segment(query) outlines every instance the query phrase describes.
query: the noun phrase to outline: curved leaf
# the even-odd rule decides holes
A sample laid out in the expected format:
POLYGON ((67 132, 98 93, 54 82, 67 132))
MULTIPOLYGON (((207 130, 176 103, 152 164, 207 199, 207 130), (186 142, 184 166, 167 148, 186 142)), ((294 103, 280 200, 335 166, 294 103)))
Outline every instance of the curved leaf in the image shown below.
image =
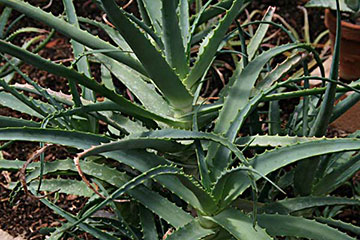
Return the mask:
POLYGON ((329 218, 316 217, 315 219, 320 222, 328 225, 333 226, 337 228, 339 228, 346 231, 351 232, 357 235, 358 236, 360 236, 360 227, 352 225, 352 224, 340 221, 341 220, 336 220, 329 218))
MULTIPOLYGON (((266 175, 282 167, 294 162, 311 157, 318 156, 331 153, 356 150, 360 149, 360 140, 356 139, 329 139, 327 140, 322 140, 300 143, 275 149, 256 156, 250 160, 250 165, 256 170, 264 175, 266 175)), ((214 196, 222 195, 224 200, 221 206, 226 206, 240 195, 250 186, 250 184, 247 173, 241 172, 235 172, 226 178, 227 183, 221 183, 225 180, 220 179, 219 182, 215 187, 213 191, 214 196), (216 186, 225 186, 224 188, 218 187, 216 186)), ((257 179, 260 177, 256 176, 254 177, 257 179)))
POLYGON ((230 8, 226 13, 226 14, 220 21, 218 25, 202 43, 199 51, 199 55, 193 67, 190 72, 185 81, 185 85, 194 92, 196 89, 197 84, 202 76, 204 75, 209 66, 212 62, 220 44, 222 41, 225 34, 232 22, 239 13, 239 11, 243 5, 244 0, 234 0, 230 8))
MULTIPOLYGON (((147 208, 175 227, 178 228, 191 221, 193 218, 188 214, 171 202, 157 193, 148 189, 145 186, 141 185, 128 191, 128 194, 147 208)), ((87 175, 104 181, 114 186, 119 187, 126 183, 130 179, 127 175, 113 168, 107 167, 107 166, 88 161, 81 163, 81 170, 87 175)), ((44 163, 44 174, 55 173, 59 171, 69 171, 76 172, 76 168, 72 159, 44 163)), ((3 168, 7 169, 11 167, 14 169, 19 169, 23 166, 24 162, 22 161, 15 166, 10 165, 6 162, 0 161, 0 169, 3 168)), ((36 169, 27 175, 26 180, 31 181, 39 177, 40 173, 40 169, 37 165, 36 169)), ((84 186, 89 190, 88 186, 84 186)), ((30 165, 31 167, 35 165, 30 165)))
POLYGON ((232 235, 237 239, 242 240, 251 240, 255 239, 260 240, 265 239, 270 240, 271 238, 262 228, 257 225, 253 228, 253 221, 250 217, 239 211, 234 209, 229 208, 212 217, 208 216, 204 217, 204 218, 212 221, 218 224, 225 229, 232 235))
POLYGON ((140 207, 139 211, 140 211, 139 215, 140 219, 142 234, 143 232, 143 240, 149 240, 158 239, 157 229, 156 228, 154 215, 147 209, 143 207, 140 207))
MULTIPOLYGON (((177 6, 177 1, 167 0, 162 0, 162 18, 163 36, 165 48, 165 52, 166 58, 171 67, 174 68, 179 75, 181 79, 185 78, 185 77, 189 71, 189 66, 187 65, 187 61, 185 53, 185 46, 182 39, 178 16, 176 10, 177 6)), ((188 12, 188 9, 185 10, 188 12)))
POLYGON ((319 223, 314 220, 310 220, 300 217, 284 215, 260 214, 256 216, 258 217, 258 222, 261 227, 265 228, 268 233, 272 236, 291 236, 295 237, 312 239, 317 240, 340 240, 338 239, 347 240, 354 240, 351 237, 339 231, 324 224, 319 223))
MULTIPOLYGON (((40 191, 50 191, 48 192, 59 190, 58 192, 61 193, 69 194, 86 197, 90 197, 95 194, 94 193, 83 181, 79 181, 70 179, 43 179, 41 185, 40 191)), ((34 188, 35 190, 39 184, 39 180, 36 180, 31 182, 29 186, 34 188)))
POLYGON ((113 91, 98 83, 93 79, 88 78, 88 77, 62 65, 55 64, 49 61, 44 59, 39 56, 26 51, 16 46, 0 40, 0 50, 9 54, 17 57, 28 63, 33 65, 39 68, 55 74, 61 76, 71 79, 80 84, 88 88, 93 90, 98 93, 110 99, 118 104, 119 110, 132 116, 137 117, 151 118, 152 119, 161 121, 165 118, 150 112, 144 109, 136 104, 132 103, 120 95, 113 91))
POLYGON ((141 73, 146 74, 142 66, 135 60, 127 54, 123 53, 119 49, 97 37, 96 37, 85 31, 79 29, 75 26, 61 19, 56 17, 49 13, 47 13, 39 8, 34 7, 29 4, 22 1, 15 0, 0 0, 0 4, 1 3, 27 15, 27 16, 39 21, 45 23, 49 26, 55 29, 59 32, 91 48, 96 49, 108 49, 113 50, 106 53, 105 54, 125 64, 141 73))
MULTIPOLYGON (((150 148, 159 149, 163 148, 166 140, 191 140, 195 139, 210 140, 219 143, 227 148, 233 152, 241 161, 245 162, 246 161, 241 151, 238 150, 235 145, 232 144, 225 139, 216 135, 210 133, 190 131, 183 130, 169 129, 165 129, 161 130, 144 132, 138 134, 134 134, 128 138, 121 140, 100 145, 101 146, 94 146, 90 149, 86 150, 82 157, 98 154, 111 151, 115 151, 121 149, 133 149, 150 148), (155 140, 161 140, 159 141, 153 141, 155 140)), ((179 146, 175 146, 174 150, 179 149, 179 146)))
MULTIPOLYGON (((26 128, 7 128, 5 129, 0 129, 0 140, 13 140, 24 141, 47 142, 82 149, 87 149, 101 144, 110 142, 110 139, 106 137, 93 134, 73 131, 69 131, 48 129, 26 128)), ((205 212, 210 211, 208 212, 214 211, 215 206, 212 197, 194 182, 189 180, 186 175, 184 180, 174 176, 160 176, 156 178, 156 180, 171 191, 181 197, 185 201, 195 208, 205 212)), ((108 157, 132 167, 142 172, 144 172, 157 166, 167 164, 167 161, 163 158, 154 154, 139 149, 137 150, 120 150, 102 154, 103 156, 108 157)))
MULTIPOLYGON (((256 57, 253 61, 249 62, 245 69, 240 73, 233 85, 229 89, 228 96, 224 99, 224 103, 214 127, 214 132, 217 134, 222 134, 226 136, 230 142, 234 141, 241 126, 247 116, 256 105, 258 102, 255 98, 257 97, 262 99, 265 95, 258 94, 257 96, 250 100, 251 95, 251 91, 264 65, 272 58, 284 52, 299 48, 303 48, 309 51, 314 51, 311 47, 305 44, 286 44, 269 50, 256 57), (248 110, 243 110, 248 107, 248 110)), ((223 162, 229 159, 229 152, 225 151, 223 147, 220 147, 215 143, 210 144, 208 154, 206 158, 207 161, 215 170, 210 169, 212 175, 211 176, 213 180, 217 178, 220 175, 223 168, 223 162)))
POLYGON ((215 229, 209 229, 202 227, 197 219, 194 220, 181 228, 180 228, 165 239, 170 240, 183 240, 187 239, 196 240, 202 239, 205 237, 212 235, 216 233, 215 229))
MULTIPOLYGON (((86 223, 81 223, 77 226, 79 227, 85 231, 100 239, 114 240, 118 240, 119 239, 115 237, 90 225, 86 223)), ((65 218, 68 222, 73 223, 77 221, 76 217, 60 208, 48 200, 46 199, 40 199, 41 202, 45 205, 51 209, 56 213, 65 218)), ((33 193, 36 191, 32 191, 33 193)))
POLYGON ((360 205, 360 201, 355 199, 351 199, 338 197, 316 197, 311 196, 307 197, 299 197, 282 200, 267 204, 259 209, 259 212, 262 212, 270 214, 278 213, 283 215, 287 215, 294 212, 299 211, 310 208, 322 206, 341 205, 360 205))
MULTIPOLYGON (((0 162, 0 169, 11 170, 18 170, 22 168, 25 162, 26 161, 16 160, 9 160, 1 159, 0 162)), ((37 167, 39 167, 39 162, 32 162, 27 166, 27 170, 33 170, 37 167)))
POLYGON ((190 110, 192 102, 192 97, 179 78, 159 52, 139 29, 126 17, 124 13, 116 4, 113 0, 107 0, 101 2, 110 19, 127 42, 143 65, 146 70, 154 82, 175 109, 186 112, 190 110))
POLYGON ((289 136, 290 135, 285 136, 273 135, 275 136, 269 135, 255 135, 253 136, 247 136, 236 139, 235 144, 240 146, 257 147, 273 147, 290 145, 298 143, 305 142, 320 140, 322 138, 309 137, 289 136))
MULTIPOLYGON (((20 118, 16 118, 10 117, 0 116, 0 127, 21 127, 25 126, 30 127, 40 127, 40 123, 34 121, 22 119, 20 118)), ((1 95, 0 97, 1 99, 1 95)))
POLYGON ((326 175, 317 182, 313 187, 313 194, 318 195, 324 195, 329 193, 334 190, 338 187, 343 184, 357 172, 359 171, 360 167, 360 155, 357 155, 349 160, 349 161, 341 165, 330 173, 326 175))
POLYGON ((117 78, 135 95, 144 106, 148 110, 161 115, 167 116, 171 116, 173 113, 171 108, 167 102, 157 93, 155 87, 152 88, 143 80, 141 75, 135 71, 134 71, 110 58, 101 54, 95 54, 94 56, 113 74, 117 78))

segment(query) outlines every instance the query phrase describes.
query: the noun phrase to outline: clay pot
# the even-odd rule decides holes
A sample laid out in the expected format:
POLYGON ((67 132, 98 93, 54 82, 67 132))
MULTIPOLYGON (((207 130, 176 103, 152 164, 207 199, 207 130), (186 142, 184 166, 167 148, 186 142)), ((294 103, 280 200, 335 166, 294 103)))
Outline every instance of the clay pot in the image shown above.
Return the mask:
MULTIPOLYGON (((340 77, 346 80, 358 80, 360 77, 360 25, 353 24, 345 21, 341 21, 342 31, 341 41, 340 56, 340 77)), ((336 32, 336 18, 329 9, 325 9, 325 26, 329 29, 332 48, 333 50, 335 38, 336 32)))

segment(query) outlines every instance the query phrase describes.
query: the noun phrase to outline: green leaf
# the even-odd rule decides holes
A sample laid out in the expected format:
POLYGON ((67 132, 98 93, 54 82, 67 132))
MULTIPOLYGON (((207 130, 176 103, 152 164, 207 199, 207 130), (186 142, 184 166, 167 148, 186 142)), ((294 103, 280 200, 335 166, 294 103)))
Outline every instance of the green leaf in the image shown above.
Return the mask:
MULTIPOLYGON (((140 185, 135 188, 128 191, 129 195, 162 218, 170 224, 177 228, 180 227, 194 219, 192 217, 174 204, 156 192, 150 190, 144 186, 140 185)), ((87 175, 104 181, 114 186, 119 187, 126 183, 130 178, 124 173, 120 172, 114 168, 88 161, 86 161, 81 163, 81 170, 87 175)), ((76 172, 76 168, 72 159, 61 160, 45 163, 43 168, 44 174, 55 174, 60 171, 69 171, 76 172)), ((14 161, 0 161, 0 169, 20 169, 25 162, 21 161, 20 162, 14 161)), ((27 175, 26 180, 31 181, 39 177, 40 173, 40 169, 36 163, 31 163, 27 169, 36 169, 27 175)), ((86 185, 85 188, 89 188, 86 185)))
MULTIPOLYGON (((8 128, 4 129, 0 129, 0 140, 13 140, 24 141, 47 142, 82 149, 88 149, 102 143, 107 143, 111 140, 106 137, 93 134, 71 131, 45 129, 29 128, 8 128)), ((214 203, 212 198, 194 182, 189 180, 188 176, 184 176, 184 180, 174 176, 160 176, 155 179, 171 191, 178 195, 185 201, 195 208, 205 212, 208 211, 214 211, 214 203)), ((108 157, 132 167, 142 172, 144 172, 157 166, 167 164, 167 161, 163 158, 152 153, 147 152, 143 150, 119 150, 102 154, 103 156, 108 157)))
POLYGON ((287 73, 289 71, 299 64, 299 63, 302 59, 303 58, 299 55, 294 55, 294 56, 287 58, 283 63, 279 64, 269 73, 261 80, 257 83, 255 87, 257 89, 254 91, 259 91, 264 90, 269 87, 274 83, 284 77, 287 73))
POLYGON ((215 229, 207 228, 202 227, 198 220, 196 219, 181 228, 180 228, 169 236, 168 235, 167 240, 182 240, 186 239, 197 240, 203 239, 205 237, 212 235, 216 233, 215 229))
POLYGON ((88 77, 62 65, 58 65, 44 59, 39 56, 23 50, 16 46, 5 42, 0 39, 0 50, 9 54, 17 57, 23 60, 28 63, 52 73, 56 74, 56 75, 65 77, 73 80, 80 84, 85 86, 106 97, 115 102, 119 106, 118 110, 123 112, 129 114, 134 117, 138 117, 151 118, 157 120, 163 119, 165 118, 145 110, 140 106, 132 103, 120 95, 115 92, 110 90, 104 86, 98 83, 93 79, 88 78, 88 77))
MULTIPOLYGON (((234 0, 223 0, 208 8, 201 16, 198 22, 198 25, 202 25, 201 24, 206 22, 212 18, 217 16, 222 13, 228 11, 232 5, 232 4, 234 0)), ((190 21, 191 21, 192 24, 197 16, 195 15, 191 17, 190 21)))
POLYGON ((46 30, 38 28, 32 27, 24 27, 19 29, 18 29, 10 35, 4 40, 9 41, 11 41, 20 34, 23 33, 45 33, 46 31, 46 30))
MULTIPOLYGON (((72 96, 61 92, 54 91, 50 89, 43 89, 46 91, 58 102, 68 106, 73 106, 74 104, 74 102, 72 100, 72 96)), ((29 84, 20 84, 16 83, 14 84, 9 86, 15 89, 27 92, 36 94, 41 95, 41 93, 37 91, 34 87, 29 84)), ((90 102, 84 99, 82 99, 82 102, 85 104, 89 104, 90 102)))
MULTIPOLYGON (((334 106, 337 86, 339 74, 340 53, 341 41, 341 29, 342 27, 339 0, 336 0, 336 33, 334 45, 333 50, 333 56, 329 75, 329 79, 333 81, 327 83, 326 90, 323 98, 321 104, 320 108, 316 115, 314 122, 310 129, 310 136, 314 136, 319 137, 324 136, 328 127, 330 121, 334 106)), ((320 162, 320 159, 316 159, 314 160, 310 159, 302 162, 296 167, 295 175, 294 177, 296 190, 301 194, 306 195, 311 193, 311 189, 314 184, 320 162)))
POLYGON ((159 239, 157 232, 156 226, 155 224, 155 220, 154 216, 150 211, 143 207, 140 207, 139 212, 140 210, 140 219, 141 227, 143 235, 143 240, 150 240, 159 239))
MULTIPOLYGON (((109 114, 108 113, 109 118, 116 122, 120 127, 128 133, 130 134, 142 132, 147 131, 149 130, 146 127, 142 126, 141 122, 133 121, 126 117, 118 113, 114 112, 108 112, 109 114)), ((109 130, 113 133, 117 135, 121 135, 119 134, 121 133, 110 126, 108 126, 109 130)))
POLYGON ((39 105, 43 105, 50 112, 55 111, 55 109, 51 107, 52 106, 41 102, 37 100, 27 98, 26 96, 20 93, 16 94, 22 98, 17 98, 17 97, 9 93, 5 92, 0 92, 0 105, 4 106, 23 113, 40 118, 43 118, 45 114, 40 110, 39 109, 39 105))
POLYGON ((200 79, 205 73, 207 69, 208 69, 214 58, 219 46, 222 41, 225 34, 232 22, 239 13, 239 10, 242 8, 244 0, 234 0, 229 10, 227 11, 225 16, 221 19, 219 23, 216 27, 205 40, 201 44, 199 52, 198 57, 194 65, 185 81, 185 85, 194 92, 200 79))
MULTIPOLYGON (((86 197, 90 197, 95 194, 94 193, 83 181, 79 181, 70 179, 43 179, 42 182, 41 186, 40 191, 50 191, 48 192, 59 190, 60 193, 70 194, 80 196, 86 197)), ((30 182, 30 187, 36 189, 39 184, 38 180, 30 182)))
POLYGON ((111 72, 106 68, 104 64, 101 64, 101 71, 100 69, 101 75, 101 82, 109 89, 113 91, 115 90, 115 88, 112 77, 111 72))
POLYGON ((271 101, 269 104, 269 122, 270 120, 269 127, 269 134, 272 135, 281 134, 282 131, 281 124, 280 108, 279 101, 271 101))
MULTIPOLYGON (((9 160, 1 159, 0 162, 0 169, 9 170, 20 170, 23 166, 25 162, 26 161, 14 160, 9 160)), ((37 167, 39 167, 39 162, 31 163, 27 166, 27 170, 33 170, 37 167)))
POLYGON ((129 46, 124 39, 117 30, 110 26, 104 23, 96 21, 97 20, 87 19, 89 18, 78 17, 78 19, 80 22, 87 23, 94 26, 99 28, 106 32, 113 41, 124 51, 130 53, 131 56, 136 59, 136 56, 133 54, 131 54, 132 50, 129 46))
MULTIPOLYGON (((230 86, 228 96, 225 98, 224 103, 214 127, 214 132, 217 134, 225 135, 231 143, 234 141, 240 128, 248 115, 256 106, 263 97, 260 93, 250 101, 251 91, 262 69, 270 59, 280 54, 294 49, 303 48, 310 51, 314 51, 311 47, 305 44, 286 44, 269 50, 261 54, 248 64, 231 87, 230 86)), ((216 143, 210 144, 208 154, 206 158, 209 166, 214 166, 212 172, 212 180, 216 179, 222 171, 224 164, 229 158, 229 152, 220 147, 216 143)), ((266 92, 270 91, 272 89, 267 89, 266 92)))
POLYGON ((56 17, 49 13, 47 13, 39 8, 34 7, 29 4, 22 1, 16 0, 0 0, 0 4, 1 3, 27 15, 29 17, 39 21, 45 23, 49 26, 55 29, 59 32, 91 48, 96 49, 105 49, 114 50, 104 53, 113 58, 146 75, 146 73, 141 65, 135 60, 127 54, 123 53, 119 49, 97 37, 96 37, 85 31, 79 29, 75 26, 61 19, 56 17))
POLYGON ((151 88, 142 78, 142 76, 135 71, 132 70, 110 58, 101 54, 95 54, 95 57, 112 73, 131 91, 148 110, 161 115, 168 116, 172 116, 172 111, 168 103, 156 92, 155 88, 151 88))
POLYGON ((317 217, 315 219, 320 222, 346 231, 349 232, 351 232, 358 236, 360 236, 360 227, 352 225, 352 224, 329 218, 317 217))
MULTIPOLYGON (((333 10, 336 10, 336 3, 335 1, 323 0, 311 0, 304 6, 309 7, 314 7, 329 8, 333 10)), ((341 11, 349 12, 353 11, 345 4, 345 0, 340 0, 340 5, 341 11)))
POLYGON ((0 39, 2 39, 6 36, 4 36, 5 31, 4 30, 8 22, 8 18, 9 19, 11 15, 12 9, 8 7, 5 7, 2 11, 0 18, 0 39))
MULTIPOLYGON (((262 43, 270 25, 268 24, 260 24, 253 37, 251 38, 249 43, 247 47, 248 59, 250 61, 252 61, 261 44, 262 43)), ((268 8, 261 21, 271 21, 274 15, 276 7, 268 7, 268 8)))
MULTIPOLYGON (((360 140, 354 139, 329 139, 325 140, 321 140, 301 143, 275 149, 256 156, 249 161, 250 165, 261 174, 266 175, 282 167, 294 162, 311 157, 332 153, 346 151, 350 151, 360 149, 360 140)), ((223 196, 224 201, 222 206, 226 206, 234 200, 246 190, 250 185, 249 179, 247 173, 239 171, 233 172, 232 176, 226 178, 228 183, 222 183, 221 179, 212 192, 216 198, 220 198, 217 196, 223 196), (216 187, 218 186, 225 186, 224 188, 216 187)), ((255 175, 256 180, 260 178, 255 175)))
POLYGON ((285 215, 259 214, 257 214, 258 222, 261 227, 265 228, 268 233, 272 236, 287 236, 303 238, 318 240, 336 240, 343 239, 341 240, 354 239, 339 231, 324 224, 319 223, 314 220, 310 220, 300 217, 285 215))
MULTIPOLYGON (((78 72, 83 73, 90 78, 91 76, 91 72, 87 56, 82 56, 85 51, 85 47, 81 43, 71 40, 71 42, 73 49, 74 58, 76 59, 81 56, 81 58, 72 62, 76 62, 78 72)), ((68 18, 68 22, 76 27, 80 29, 79 23, 77 17, 74 5, 71 0, 63 0, 64 5, 66 14, 68 18)), ((82 86, 82 96, 86 99, 94 102, 95 98, 94 93, 90 90, 82 86)), ((94 118, 88 117, 90 123, 91 129, 94 133, 97 127, 94 118)), ((76 85, 70 80, 70 87, 73 93, 77 93, 76 85)), ((75 94, 73 94, 74 100, 77 97, 76 101, 80 102, 80 98, 75 94)))
POLYGON ((110 19, 127 42, 143 65, 149 75, 156 85, 173 106, 177 110, 186 112, 190 110, 192 102, 192 97, 179 78, 159 52, 146 37, 128 18, 124 13, 116 4, 113 0, 109 0, 105 1, 101 1, 110 19))
POLYGON ((338 197, 320 197, 310 196, 308 197, 299 197, 286 199, 267 204, 259 209, 259 212, 262 212, 270 214, 278 213, 283 215, 287 215, 294 212, 299 211, 310 208, 318 207, 322 206, 345 205, 360 205, 360 201, 355 199, 351 199, 338 197))
MULTIPOLYGON (((0 116, 0 127, 21 127, 25 126, 30 127, 40 127, 40 123, 34 121, 21 119, 22 118, 16 118, 10 117, 0 116)), ((0 97, 1 99, 1 95, 0 97)))
POLYGON ((183 40, 181 30, 179 24, 179 20, 176 11, 177 6, 176 5, 177 1, 171 0, 162 0, 162 16, 163 36, 165 48, 165 52, 166 58, 171 67, 174 68, 181 79, 184 79, 189 71, 189 66, 187 65, 187 61, 185 51, 185 45, 183 44, 183 40))
POLYGON ((226 133, 237 114, 248 102, 250 97, 251 91, 262 69, 267 62, 272 58, 284 52, 292 50, 298 48, 308 48, 309 46, 302 44, 286 44, 269 50, 261 54, 248 64, 246 68, 242 71, 233 85, 229 90, 229 93, 227 97, 224 101, 223 107, 220 113, 218 121, 216 123, 214 131, 222 134, 226 133))
MULTIPOLYGON (((341 30, 341 18, 340 9, 337 10, 337 15, 336 34, 334 46, 332 62, 330 70, 329 79, 334 80, 334 82, 327 83, 326 91, 321 103, 320 109, 311 128, 310 132, 310 136, 315 136, 320 137, 325 135, 331 116, 333 110, 335 99, 336 90, 338 79, 339 70, 340 52, 341 30)), ((336 0, 336 4, 337 8, 339 8, 339 0, 336 0)), ((306 168, 306 165, 303 166, 306 168)))
POLYGON ((189 13, 189 4, 187 0, 179 0, 178 12, 179 20, 179 24, 183 41, 183 46, 186 47, 189 40, 191 36, 190 30, 189 13))
POLYGON ((339 102, 334 106, 333 113, 330 120, 330 123, 334 122, 334 121, 345 113, 349 109, 360 101, 360 94, 355 92, 348 96, 344 99, 339 102))
MULTIPOLYGON (((100 239, 113 240, 118 240, 118 238, 114 237, 111 235, 105 232, 86 223, 81 223, 77 225, 83 230, 100 239)), ((68 222, 72 223, 76 222, 77 218, 74 216, 68 213, 54 204, 49 201, 50 200, 44 199, 40 199, 40 201, 56 213, 65 218, 68 222)), ((34 190, 33 193, 35 192, 34 190)))
MULTIPOLYGON (((135 177, 110 194, 108 197, 92 207, 83 214, 82 217, 75 222, 72 223, 72 226, 78 225, 84 221, 97 211, 101 209, 128 191, 135 188, 137 186, 142 184, 146 181, 160 175, 173 175, 180 174, 181 170, 175 167, 169 166, 162 166, 160 165, 149 170, 135 177)), ((69 228, 71 227, 70 225, 69 228)))
POLYGON ((161 8, 162 4, 161 1, 163 0, 140 0, 138 1, 142 1, 144 6, 144 11, 146 11, 150 21, 151 21, 152 28, 153 28, 155 32, 158 36, 162 36, 162 15, 161 8))
POLYGON ((164 129, 162 130, 143 132, 138 134, 134 134, 127 138, 120 140, 104 144, 98 146, 94 146, 83 154, 83 157, 106 152, 115 151, 121 149, 139 149, 152 148, 156 149, 169 148, 166 150, 171 151, 179 149, 180 145, 174 143, 168 140, 195 140, 193 139, 202 140, 210 140, 219 143, 233 152, 239 160, 244 162, 245 158, 240 150, 237 149, 235 145, 232 144, 225 139, 216 135, 210 133, 190 131, 183 130, 169 129, 164 129), (166 144, 170 144, 167 147, 166 144))
MULTIPOLYGON (((94 112, 115 111, 115 112, 120 111, 120 110, 117 103, 107 100, 106 100, 102 102, 90 103, 86 105, 79 107, 72 108, 68 110, 56 113, 54 115, 55 118, 65 116, 69 116, 94 112)), ((171 126, 180 127, 187 127, 191 123, 187 122, 178 120, 170 117, 166 117, 158 115, 157 115, 160 120, 159 121, 167 124, 171 126)), ((140 120, 150 124, 152 123, 151 117, 150 119, 144 119, 140 118, 140 120)), ((149 112, 151 114, 155 114, 153 113, 149 112)), ((123 120, 119 120, 120 122, 123 120)), ((117 121, 116 118, 115 121, 117 121)))
POLYGON ((235 144, 244 147, 244 146, 253 147, 273 147, 290 145, 298 143, 305 142, 320 140, 321 138, 310 137, 288 136, 282 136, 274 135, 276 136, 266 135, 255 135, 253 136, 247 136, 236 139, 235 144))
POLYGON ((318 195, 324 195, 330 193, 343 184, 357 172, 359 171, 360 167, 360 155, 357 155, 345 163, 341 165, 328 174, 326 175, 317 182, 313 187, 313 194, 318 195))
POLYGON ((228 208, 216 215, 211 217, 209 216, 204 217, 204 218, 212 221, 218 224, 225 229, 233 236, 237 239, 242 240, 251 240, 255 239, 259 240, 264 239, 271 239, 264 230, 257 225, 253 228, 253 222, 251 218, 243 213, 234 209, 228 208))

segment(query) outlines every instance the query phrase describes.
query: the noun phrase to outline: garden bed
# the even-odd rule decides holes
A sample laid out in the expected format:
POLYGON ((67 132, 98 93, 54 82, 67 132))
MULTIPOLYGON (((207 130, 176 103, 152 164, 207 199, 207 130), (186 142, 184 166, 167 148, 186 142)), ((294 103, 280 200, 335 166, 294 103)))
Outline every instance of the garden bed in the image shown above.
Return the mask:
MULTIPOLYGON (((44 235, 40 231, 45 232, 61 225, 67 221, 55 213, 40 202, 20 192, 11 200, 12 191, 8 189, 10 184, 18 181, 19 173, 15 171, 2 171, 0 177, 0 228, 13 236, 19 236, 30 240, 44 239, 44 235)), ((308 1, 304 0, 295 2, 286 0, 277 1, 269 0, 259 2, 255 1, 247 7, 248 14, 255 10, 260 10, 261 14, 256 15, 255 20, 261 19, 268 6, 275 6, 277 14, 285 19, 293 27, 303 41, 304 39, 304 12, 298 7, 303 5, 308 1)), ((204 99, 210 97, 216 100, 220 91, 227 82, 232 74, 231 70, 235 67, 229 55, 217 58, 219 62, 217 76, 208 81, 208 85, 203 86, 201 95, 204 99)), ((61 62, 66 66, 69 66, 73 56, 69 39, 57 33, 39 53, 42 57, 61 62)), ((66 79, 36 68, 25 63, 20 69, 41 86, 59 92, 70 94, 69 86, 66 79)), ((4 159, 17 159, 25 161, 30 158, 35 151, 39 149, 39 143, 16 141, 1 151, 4 159)), ((75 215, 82 209, 89 199, 72 195, 59 194, 50 198, 56 205, 75 215)), ((308 9, 309 16, 310 36, 312 41, 324 31, 322 10, 316 9, 308 9)), ((90 1, 76 1, 77 15, 102 21, 103 12, 90 1)), ((299 97, 293 99, 280 100, 279 104, 282 111, 281 119, 284 127, 288 122, 292 113, 300 101, 299 97)), ((359 207, 347 207, 335 218, 351 223, 356 226, 360 226, 360 212, 359 207)), ((268 49, 290 41, 288 35, 271 27, 267 35, 271 38, 263 47, 268 49)), ((58 146, 54 150, 44 153, 48 162, 60 159, 72 158, 76 157, 76 152, 68 151, 66 147, 58 146)), ((36 121, 41 119, 6 108, 0 108, 0 115, 36 121)), ((36 26, 50 31, 48 27, 29 18, 25 18, 17 24, 17 27, 36 26)), ((63 13, 62 1, 54 0, 48 9, 56 15, 63 13)), ((336 191, 334 195, 344 197, 354 197, 351 188, 345 185, 336 191)), ((345 137, 349 134, 341 129, 328 128, 327 137, 345 137)), ((100 64, 91 64, 91 73, 97 82, 101 82, 100 64)), ((123 84, 117 82, 118 92, 124 95, 130 101, 134 100, 132 95, 123 84)), ((134 1, 126 10, 138 16, 139 12, 134 1)), ((24 84, 25 80, 17 73, 12 83, 24 84)), ((97 30, 92 30, 104 40, 111 41, 104 32, 97 30)), ((25 34, 17 38, 15 43, 20 45, 29 37, 25 34)), ((270 65, 275 66, 284 60, 284 56, 278 56, 270 65)), ((316 47, 320 52, 328 39, 324 37, 316 47)), ((97 239, 86 233, 82 233, 77 236, 81 239, 97 239)), ((37 6, 45 6, 47 2, 33 0, 31 4, 37 6)), ((352 185, 358 185, 360 181, 358 174, 351 179, 352 185)), ((106 125, 101 121, 99 133, 105 133, 106 125)), ((269 106, 266 102, 262 109, 260 106, 259 116, 266 118, 266 114, 262 115, 261 111, 269 106)), ((158 192, 169 198, 170 194, 167 190, 162 189, 158 192)), ((253 130, 247 128, 239 135, 245 135, 253 130)), ((71 179, 81 180, 80 176, 66 176, 71 179)), ((180 199, 175 198, 171 201, 183 204, 180 199)), ((39 99, 38 95, 29 93, 28 95, 39 99)), ((101 94, 96 94, 95 98, 102 99, 101 94)), ((248 156, 253 156, 257 151, 253 150, 248 156)), ((242 20, 246 21, 246 16, 242 15, 242 20)), ((118 2, 122 5, 126 4, 122 1, 118 2)), ((267 124, 263 124, 262 128, 266 128, 267 124)), ((134 175, 138 172, 134 171, 130 173, 134 175)), ((232 28, 237 28, 233 23, 232 28)), ((15 14, 14 18, 19 15, 15 14)))

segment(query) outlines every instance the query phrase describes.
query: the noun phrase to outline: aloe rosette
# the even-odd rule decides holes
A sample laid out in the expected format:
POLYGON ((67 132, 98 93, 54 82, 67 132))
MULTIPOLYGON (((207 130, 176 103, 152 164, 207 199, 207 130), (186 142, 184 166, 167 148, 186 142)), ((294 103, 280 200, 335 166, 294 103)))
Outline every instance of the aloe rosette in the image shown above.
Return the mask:
MULTIPOLYGON (((312 217, 313 210, 323 206, 332 207, 342 205, 359 206, 358 200, 327 195, 343 183, 360 168, 357 152, 360 148, 356 133, 347 138, 339 139, 323 138, 328 123, 336 119, 331 114, 335 97, 347 91, 359 89, 357 84, 337 86, 338 43, 336 47, 331 76, 320 78, 327 84, 320 88, 283 92, 283 88, 313 76, 292 77, 285 81, 279 81, 311 55, 323 71, 321 60, 311 45, 295 42, 265 50, 260 47, 272 22, 275 8, 269 8, 261 21, 249 23, 259 25, 248 44, 244 45, 249 34, 240 24, 230 33, 229 28, 250 1, 226 0, 213 5, 209 2, 202 5, 196 0, 197 12, 191 15, 187 0, 137 0, 141 20, 121 8, 112 0, 97 1, 98 6, 105 11, 113 26, 89 19, 77 17, 72 2, 64 0, 66 17, 57 17, 20 0, 0 0, 7 7, 45 24, 71 39, 75 61, 69 67, 55 63, 6 40, 0 40, 0 49, 4 61, 8 62, 7 70, 18 72, 28 84, 13 84, 1 79, 0 104, 38 118, 39 122, 0 116, 0 141, 27 141, 56 144, 80 151, 76 158, 50 162, 30 163, 27 168, 26 182, 30 191, 37 197, 37 190, 52 191, 89 197, 89 201, 77 216, 72 215, 45 198, 39 200, 67 220, 63 225, 48 232, 53 239, 65 238, 72 230, 88 232, 99 239, 242 239, 271 239, 282 236, 316 239, 354 239, 341 230, 357 234, 358 230, 355 226, 324 217, 312 217), (236 68, 228 84, 219 94, 219 101, 202 105, 199 96, 202 85, 215 59, 230 38, 237 38, 242 43, 241 52, 233 51, 236 68), (16 59, 67 79, 71 90, 70 95, 43 88, 20 71, 19 64, 12 63, 16 59), (285 135, 279 124, 279 113, 276 113, 278 100, 307 95, 312 108, 304 108, 305 97, 296 108, 291 135, 285 135), (271 101, 268 113, 271 118, 269 136, 258 128, 253 135, 239 137, 238 132, 250 127, 245 119, 256 119, 259 104, 271 101), (83 22, 103 30, 114 43, 109 43, 80 28, 83 22), (59 175, 76 173, 80 174, 83 181, 62 178, 56 179, 41 179, 44 174, 59 175), (101 82, 97 82, 91 75, 88 64, 99 63, 101 71, 101 82), (114 83, 116 77, 134 97, 131 101, 119 93, 114 83), (283 53, 292 54, 284 62, 269 70, 269 61, 283 53), (280 201, 276 200, 289 185, 297 195, 280 201), (113 210, 111 217, 95 216, 106 205, 113 210), (99 134, 99 120, 107 124, 105 134, 99 134), (45 101, 29 98, 24 91, 44 97, 45 101), (244 151, 249 149, 260 153, 250 158, 244 151), (284 173, 284 166, 300 164, 284 173), (302 171, 315 163, 317 167, 307 172, 302 171), (106 100, 99 102, 94 95, 102 95, 106 100), (191 52, 195 45, 199 49, 195 57, 191 52), (316 97, 324 98, 319 105, 316 97), (302 192, 305 187, 311 191, 302 192)), ((0 169, 20 170, 25 162, 18 160, 0 160, 0 169)), ((338 117, 353 101, 334 107, 338 117)))

